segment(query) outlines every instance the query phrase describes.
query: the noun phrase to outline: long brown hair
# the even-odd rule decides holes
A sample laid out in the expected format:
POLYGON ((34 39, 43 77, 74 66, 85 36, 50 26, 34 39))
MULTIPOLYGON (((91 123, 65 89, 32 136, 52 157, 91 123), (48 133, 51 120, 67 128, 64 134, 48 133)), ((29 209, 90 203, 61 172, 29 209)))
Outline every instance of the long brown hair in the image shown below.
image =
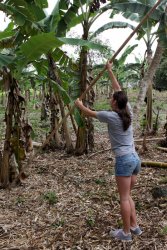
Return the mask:
POLYGON ((131 123, 131 117, 129 112, 127 108, 128 97, 127 96, 125 92, 123 91, 118 91, 113 94, 113 99, 116 100, 117 104, 118 110, 114 110, 117 112, 123 123, 123 130, 126 131, 129 127, 131 123))

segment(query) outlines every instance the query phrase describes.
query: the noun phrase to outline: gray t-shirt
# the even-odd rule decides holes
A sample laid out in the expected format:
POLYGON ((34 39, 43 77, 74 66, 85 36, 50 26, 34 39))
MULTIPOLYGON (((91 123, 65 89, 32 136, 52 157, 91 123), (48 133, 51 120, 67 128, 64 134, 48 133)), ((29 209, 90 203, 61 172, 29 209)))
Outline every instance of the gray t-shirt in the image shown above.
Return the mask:
MULTIPOLYGON (((107 123, 108 125, 108 131, 112 149, 115 155, 116 156, 120 156, 131 153, 131 152, 135 152, 134 142, 133 135, 132 125, 130 125, 128 129, 125 131, 123 130, 123 126, 122 121, 118 114, 116 112, 112 111, 98 111, 97 114, 97 119, 101 122, 107 123)), ((127 105, 130 112, 131 118, 132 116, 132 110, 130 104, 128 103, 127 105)))

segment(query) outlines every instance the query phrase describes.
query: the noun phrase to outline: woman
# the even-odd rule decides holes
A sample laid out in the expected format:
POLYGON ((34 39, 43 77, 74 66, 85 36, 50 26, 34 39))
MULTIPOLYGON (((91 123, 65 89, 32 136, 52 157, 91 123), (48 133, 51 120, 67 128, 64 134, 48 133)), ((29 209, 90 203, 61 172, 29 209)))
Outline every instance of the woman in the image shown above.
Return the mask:
POLYGON ((109 62, 107 62, 106 67, 112 82, 112 86, 114 91, 115 91, 111 99, 111 105, 112 111, 98 111, 100 112, 93 111, 83 105, 82 100, 81 102, 78 98, 75 103, 78 108, 87 116, 97 118, 100 122, 104 122, 108 124, 108 131, 112 149, 115 155, 115 176, 119 194, 120 198, 120 202, 121 214, 123 222, 123 229, 118 229, 110 232, 111 236, 121 240, 130 241, 132 240, 131 232, 136 235, 140 235, 142 232, 140 228, 137 224, 135 206, 133 201, 131 197, 131 191, 137 179, 137 175, 140 171, 141 163, 139 158, 135 150, 133 137, 132 122, 132 111, 126 95, 122 90, 117 80, 112 71, 112 64, 109 62))

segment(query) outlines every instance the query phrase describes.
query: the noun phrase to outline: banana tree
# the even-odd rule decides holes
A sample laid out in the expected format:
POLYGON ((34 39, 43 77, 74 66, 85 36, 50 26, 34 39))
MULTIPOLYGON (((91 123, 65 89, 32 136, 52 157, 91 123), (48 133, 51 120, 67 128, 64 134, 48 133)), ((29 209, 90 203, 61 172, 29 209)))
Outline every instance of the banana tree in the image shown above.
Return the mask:
MULTIPOLYGON (((76 17, 69 23, 68 19, 71 13, 68 13, 68 15, 65 15, 63 21, 62 19, 60 25, 65 24, 67 26, 72 26, 80 23, 82 27, 82 40, 83 42, 91 40, 89 36, 90 36, 90 29, 92 25, 100 15, 101 15, 106 11, 111 8, 111 4, 103 5, 107 1, 91 1, 79 0, 75 0, 71 7, 76 10, 76 17)), ((92 119, 88 118, 82 117, 84 121, 85 126, 79 126, 78 131, 76 145, 76 154, 81 154, 89 152, 87 151, 93 149, 94 145, 94 139, 93 132, 94 128, 93 126, 92 119)), ((78 80, 77 85, 79 86, 79 90, 78 97, 82 94, 89 85, 92 78, 92 72, 91 74, 92 67, 89 60, 89 51, 87 47, 83 46, 80 52, 79 59, 79 67, 80 77, 78 80)), ((91 107, 94 101, 94 93, 92 89, 86 96, 83 102, 91 107)), ((64 32, 62 31, 61 35, 64 32)))
MULTIPOLYGON (((17 73, 19 72, 22 73, 23 66, 27 66, 28 62, 23 61, 23 55, 20 54, 19 49, 20 44, 24 43, 31 36, 39 32, 39 27, 37 24, 37 22, 45 17, 45 13, 40 7, 39 3, 41 3, 42 7, 47 7, 46 1, 32 1, 31 4, 27 1, 5 1, 4 3, 0 3, 0 9, 10 16, 13 21, 7 28, 5 31, 0 33, 0 45, 1 49, 0 60, 1 75, 8 91, 8 98, 5 116, 6 125, 6 129, 4 147, 1 164, 0 180, 3 187, 6 187, 10 183, 17 179, 19 180, 22 175, 22 167, 21 163, 25 156, 25 150, 30 150, 30 145, 26 145, 30 142, 30 135, 31 127, 22 119, 22 115, 23 105, 25 102, 24 98, 21 96, 17 78, 18 79, 22 75, 17 73), (24 146, 22 140, 22 134, 24 135, 26 143, 24 146), (15 173, 15 176, 12 174, 15 173), (9 50, 2 50, 7 49, 9 50)), ((58 44, 62 44, 61 42, 58 44)))
POLYGON ((22 58, 15 53, 19 50, 20 44, 24 43, 31 35, 35 34, 38 29, 37 22, 45 17, 45 13, 43 9, 47 7, 47 1, 28 1, 17 1, 7 0, 0 3, 0 10, 5 12, 6 14, 12 21, 4 31, 0 33, 0 72, 6 89, 8 94, 8 97, 5 114, 6 130, 1 165, 0 177, 1 187, 7 187, 11 183, 20 181, 24 174, 22 167, 22 162, 25 158, 27 151, 32 150, 32 143, 30 134, 32 129, 31 127, 24 118, 25 100, 20 91, 18 71, 22 72, 21 68, 18 69, 18 63, 22 58))
MULTIPOLYGON (((165 30, 166 24, 166 1, 162 1, 156 10, 155 10, 147 21, 139 31, 138 35, 138 39, 143 38, 145 42, 146 46, 146 60, 147 66, 142 79, 140 84, 141 88, 138 96, 136 105, 134 107, 135 121, 135 127, 137 126, 139 107, 140 109, 141 104, 144 100, 146 94, 147 92, 147 127, 150 132, 152 129, 152 92, 153 76, 154 76, 159 63, 160 63, 161 57, 163 53, 163 48, 166 44, 162 42, 166 39, 166 34, 165 30), (152 45, 155 40, 159 35, 156 51, 153 58, 152 53, 152 45), (157 31, 153 33, 153 29, 157 24, 157 31)), ((134 3, 130 1, 121 1, 121 3, 116 3, 113 8, 122 12, 125 17, 136 21, 140 21, 147 11, 155 4, 156 0, 148 1, 139 0, 134 3)))
MULTIPOLYGON (((53 53, 59 52, 56 59, 60 64, 68 63, 66 57, 63 52, 55 50, 53 49, 59 47, 66 42, 83 46, 87 46, 87 45, 91 47, 93 44, 89 43, 89 45, 78 39, 73 39, 69 40, 69 39, 64 40, 56 39, 55 34, 56 29, 56 36, 60 35, 65 34, 65 28, 67 29, 66 25, 63 26, 63 22, 68 16, 68 23, 73 17, 73 12, 75 16, 76 8, 73 8, 74 5, 69 7, 69 2, 64 3, 64 1, 58 1, 55 7, 50 16, 43 18, 45 16, 41 15, 42 20, 38 19, 30 19, 28 10, 29 6, 25 4, 25 8, 23 8, 23 14, 21 11, 20 2, 16 1, 6 1, 5 4, 4 10, 8 12, 11 18, 15 18, 15 14, 20 13, 20 19, 22 20, 21 25, 21 29, 19 25, 16 32, 18 32, 17 36, 23 43, 19 48, 19 52, 17 53, 21 53, 24 57, 24 61, 20 59, 20 64, 17 65, 21 68, 28 63, 34 61, 44 54, 45 54, 47 58, 47 53, 49 52, 51 58, 51 52, 53 53), (32 40, 30 37, 26 43, 26 37, 32 36, 32 40), (10 5, 8 4, 12 4, 12 10, 10 5), (25 31, 25 36, 22 35, 25 31), (21 40, 22 37, 24 37, 24 40, 21 40), (31 25, 30 29, 28 25, 31 25), (32 47, 34 48, 32 51, 32 47)), ((35 15, 37 14, 34 10, 33 14, 35 15)), ((56 67, 54 67, 54 71, 57 71, 56 67)), ((1 10, 3 6, 2 4, 1 10)))

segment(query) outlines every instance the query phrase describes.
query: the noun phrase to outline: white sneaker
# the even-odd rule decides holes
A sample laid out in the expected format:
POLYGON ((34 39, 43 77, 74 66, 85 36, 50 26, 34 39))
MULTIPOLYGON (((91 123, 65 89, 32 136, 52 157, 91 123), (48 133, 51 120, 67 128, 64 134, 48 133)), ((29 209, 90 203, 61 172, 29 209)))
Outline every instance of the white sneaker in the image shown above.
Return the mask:
POLYGON ((141 235, 143 232, 138 225, 137 227, 132 229, 133 228, 130 229, 131 233, 133 233, 135 235, 141 235))
POLYGON ((124 241, 132 241, 132 238, 131 233, 125 234, 123 230, 124 229, 119 229, 115 230, 111 230, 109 234, 111 234, 109 235, 117 239, 124 241))

